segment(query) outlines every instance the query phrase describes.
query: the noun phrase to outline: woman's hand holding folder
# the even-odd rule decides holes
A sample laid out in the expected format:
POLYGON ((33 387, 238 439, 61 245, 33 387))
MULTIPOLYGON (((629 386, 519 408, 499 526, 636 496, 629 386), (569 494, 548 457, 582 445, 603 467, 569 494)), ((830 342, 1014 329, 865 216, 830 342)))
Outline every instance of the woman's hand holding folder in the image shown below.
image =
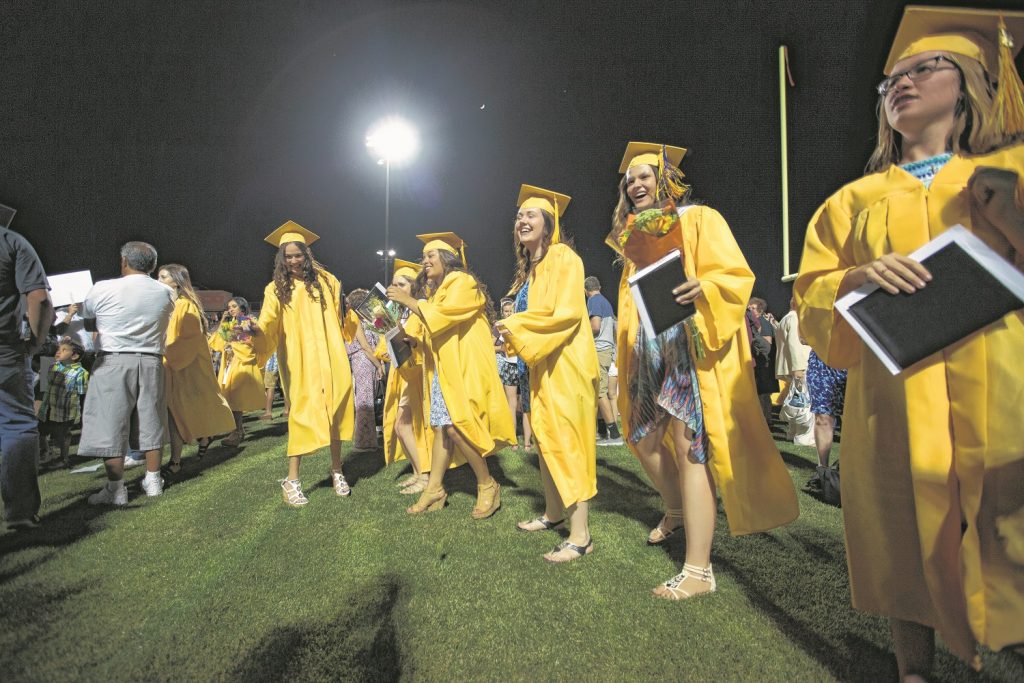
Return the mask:
POLYGON ((687 280, 672 290, 676 303, 683 305, 691 304, 702 295, 702 289, 700 281, 696 279, 688 278, 687 280))
POLYGON ((928 270, 917 261, 901 254, 889 253, 865 265, 853 269, 847 273, 840 285, 837 298, 869 282, 876 284, 885 291, 891 294, 896 294, 900 291, 910 294, 924 287, 926 282, 932 277, 928 270))

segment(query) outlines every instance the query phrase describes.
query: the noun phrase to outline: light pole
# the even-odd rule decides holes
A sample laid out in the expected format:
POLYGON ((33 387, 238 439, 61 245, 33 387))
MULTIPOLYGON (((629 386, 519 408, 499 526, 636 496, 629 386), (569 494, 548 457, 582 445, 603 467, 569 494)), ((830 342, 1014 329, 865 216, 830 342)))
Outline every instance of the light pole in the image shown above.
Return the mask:
POLYGON ((366 146, 377 159, 377 164, 385 166, 385 203, 384 248, 376 252, 384 261, 384 281, 385 287, 389 282, 388 261, 395 256, 395 251, 390 248, 390 173, 392 164, 400 165, 410 160, 418 152, 419 142, 417 133, 408 123, 397 117, 388 117, 375 126, 366 137, 366 146))

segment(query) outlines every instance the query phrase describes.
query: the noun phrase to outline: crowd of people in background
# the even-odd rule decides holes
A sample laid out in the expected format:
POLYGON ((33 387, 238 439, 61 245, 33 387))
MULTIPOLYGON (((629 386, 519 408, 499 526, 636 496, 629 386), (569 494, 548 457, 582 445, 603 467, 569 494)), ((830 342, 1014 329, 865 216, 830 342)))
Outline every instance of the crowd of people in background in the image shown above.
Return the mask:
POLYGON ((315 233, 289 220, 265 239, 276 252, 258 317, 240 296, 211 324, 182 265, 159 263, 152 245, 129 241, 120 251, 121 277, 96 283, 83 301, 63 310, 52 329, 60 338, 45 348, 54 317, 42 264, 25 238, 0 228, 0 476, 7 526, 20 529, 37 526, 40 503, 36 466, 41 443, 67 465, 73 425, 82 420, 77 456, 103 459, 107 482, 88 502, 120 507, 129 499, 123 476, 128 451, 140 452, 145 496, 161 496, 165 477, 180 472, 183 446, 195 441, 199 458, 216 436, 229 448, 247 439, 244 414, 272 419, 273 390, 279 382, 287 402, 287 476, 279 482, 286 505, 307 505, 299 474, 303 458, 329 447, 332 491, 341 498, 353 494, 343 472, 343 441, 357 450, 378 449, 376 398, 385 384, 381 421, 384 461, 407 460, 412 469, 400 492, 420 496, 406 511, 412 516, 446 509, 446 470, 466 462, 478 482, 471 519, 488 519, 501 508, 501 491, 489 458, 506 447, 537 451, 544 513, 515 525, 527 534, 567 525, 568 537, 543 557, 552 563, 574 562, 595 552, 589 513, 597 492, 596 447, 627 444, 664 504, 662 516, 645 540, 658 546, 680 531, 687 537, 681 572, 652 588, 656 597, 679 601, 717 590, 711 561, 719 500, 732 535, 769 531, 798 517, 797 494, 771 432, 815 449, 819 465, 807 488, 838 497, 838 472, 830 460, 839 419, 845 416, 841 488, 854 606, 889 617, 900 674, 910 680, 929 674, 937 628, 953 653, 976 665, 978 642, 996 649, 1024 642, 1024 575, 1005 538, 1024 514, 1018 397, 1024 376, 1013 364, 1024 334, 1019 310, 900 374, 891 374, 836 314, 836 298, 867 283, 910 296, 931 281, 931 273, 907 254, 956 222, 969 225, 1019 269, 1024 251, 1024 102, 1018 73, 995 48, 996 13, 962 15, 937 9, 924 20, 908 10, 879 87, 879 141, 866 175, 827 199, 810 223, 790 309, 778 322, 754 292, 754 276, 723 215, 695 201, 679 167, 686 149, 663 144, 629 143, 607 242, 623 267, 616 311, 584 268, 561 224, 569 196, 523 184, 512 224, 514 277, 497 310, 485 284, 469 268, 466 243, 453 232, 423 234, 420 259, 398 262, 385 296, 401 310, 401 323, 385 337, 354 312, 368 290, 343 291, 341 282, 313 257, 315 233), (630 291, 630 279, 665 254, 666 245, 678 250, 683 273, 670 296, 696 312, 663 332, 651 334, 630 291), (169 440, 171 458, 162 470, 163 447, 169 440))

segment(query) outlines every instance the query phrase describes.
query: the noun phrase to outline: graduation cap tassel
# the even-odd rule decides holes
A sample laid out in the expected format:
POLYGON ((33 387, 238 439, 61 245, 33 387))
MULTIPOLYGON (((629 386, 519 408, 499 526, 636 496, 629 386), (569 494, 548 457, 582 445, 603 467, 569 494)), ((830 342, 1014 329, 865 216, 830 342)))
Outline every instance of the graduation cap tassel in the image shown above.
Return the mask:
POLYGON ((666 168, 671 163, 668 159, 666 146, 662 144, 658 167, 659 175, 658 200, 683 196, 687 187, 673 180, 666 172, 666 168))
POLYGON ((999 51, 998 66, 998 88, 996 98, 996 115, 999 128, 1006 133, 1014 136, 1024 134, 1024 85, 1016 69, 1012 52, 1013 40, 1006 28, 1002 15, 1000 15, 998 34, 999 51))

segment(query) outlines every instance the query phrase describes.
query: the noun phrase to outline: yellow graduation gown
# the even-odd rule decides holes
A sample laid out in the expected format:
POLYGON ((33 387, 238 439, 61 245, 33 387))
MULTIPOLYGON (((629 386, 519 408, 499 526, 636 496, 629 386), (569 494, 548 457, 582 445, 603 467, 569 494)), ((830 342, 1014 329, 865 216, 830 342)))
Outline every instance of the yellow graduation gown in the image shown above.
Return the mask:
POLYGON ((227 342, 217 331, 210 336, 210 349, 221 352, 220 367, 217 378, 227 402, 233 411, 245 412, 264 409, 266 396, 262 372, 257 362, 256 354, 252 343, 242 342, 227 342), (229 345, 233 354, 229 359, 225 351, 229 345))
MULTIPOLYGON (((799 514, 795 488, 760 411, 744 322, 747 304, 755 279, 723 216, 706 206, 692 206, 681 214, 686 275, 701 281, 703 295, 697 299, 695 320, 707 354, 701 361, 694 358, 708 442, 709 466, 724 506, 731 534, 738 535, 764 531, 792 522, 799 514)), ((617 365, 622 387, 626 387, 633 368, 634 346, 640 322, 627 281, 637 269, 627 258, 621 278, 618 299, 617 365)), ((618 402, 628 443, 630 409, 628 391, 620 391, 618 402)), ((666 434, 665 445, 674 451, 671 436, 666 434)))
POLYGON ((253 340, 262 359, 277 351, 282 385, 291 402, 288 425, 289 433, 287 452, 289 456, 307 455, 329 445, 332 441, 351 440, 354 426, 354 403, 352 377, 344 342, 340 312, 341 282, 329 273, 320 269, 318 275, 325 299, 322 306, 314 289, 312 298, 301 281, 294 283, 290 304, 282 304, 277 295, 274 283, 267 284, 258 325, 261 332, 253 340))
POLYGON ((164 359, 166 401, 175 424, 184 442, 188 443, 194 439, 230 432, 236 427, 229 405, 220 392, 213 370, 211 356, 206 337, 202 330, 201 313, 194 303, 184 298, 178 298, 167 329, 164 359))
POLYGON ((465 272, 453 271, 447 275, 428 301, 419 301, 420 317, 423 323, 421 337, 428 347, 424 355, 424 379, 425 415, 429 424, 429 399, 431 382, 436 374, 453 424, 480 455, 488 455, 516 442, 515 430, 495 361, 490 327, 485 314, 485 299, 474 278, 465 272))
POLYGON ((968 662, 974 656, 974 639, 994 649, 1024 640, 1024 569, 1010 563, 994 530, 994 518, 1024 506, 1024 448, 1021 437, 1021 398, 1024 394, 1024 374, 1020 369, 1020 353, 1024 345, 1024 315, 1020 310, 892 377, 832 306, 846 272, 890 252, 907 254, 957 223, 962 224, 1019 267, 1022 259, 1001 235, 972 210, 965 186, 977 166, 997 166, 1019 173, 1018 198, 1024 197, 1024 146, 1015 146, 990 155, 968 158, 954 156, 938 173, 929 188, 896 165, 848 184, 827 200, 808 226, 800 273, 795 285, 802 335, 828 365, 849 369, 845 407, 841 483, 849 570, 854 608, 936 627, 949 648, 968 662))
POLYGON ((584 267, 578 255, 565 244, 553 244, 532 272, 529 286, 527 310, 504 319, 503 323, 508 330, 507 342, 529 367, 531 396, 530 424, 540 452, 565 507, 590 499, 597 493, 595 424, 599 368, 583 287, 584 267))
MULTIPOLYGON (((422 471, 428 471, 430 467, 432 432, 423 412, 423 358, 422 345, 418 344, 413 349, 411 357, 400 366, 392 366, 387 378, 383 419, 385 464, 389 464, 398 460, 410 459, 410 455, 406 450, 395 432, 395 426, 400 405, 407 405, 411 411, 412 427, 417 446, 417 463, 422 471)), ((417 328, 421 327, 420 318, 412 315, 403 323, 408 333, 412 329, 411 336, 418 336, 417 328)), ((387 356, 385 339, 381 335, 376 352, 379 359, 386 360, 387 356)))

